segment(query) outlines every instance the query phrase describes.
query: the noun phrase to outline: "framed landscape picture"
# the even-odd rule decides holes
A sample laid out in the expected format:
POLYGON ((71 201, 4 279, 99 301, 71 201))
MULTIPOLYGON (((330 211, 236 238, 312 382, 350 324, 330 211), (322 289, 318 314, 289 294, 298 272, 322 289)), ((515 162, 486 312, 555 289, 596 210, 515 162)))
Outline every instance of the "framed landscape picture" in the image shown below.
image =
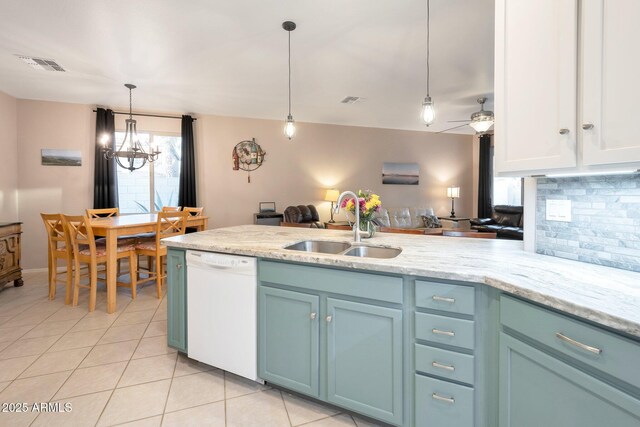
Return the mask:
POLYGON ((382 183, 385 184, 408 185, 419 185, 419 167, 418 163, 396 163, 384 162, 382 170, 382 183))
POLYGON ((82 158, 81 151, 71 150, 47 149, 41 149, 41 164, 49 166, 82 166, 82 158))

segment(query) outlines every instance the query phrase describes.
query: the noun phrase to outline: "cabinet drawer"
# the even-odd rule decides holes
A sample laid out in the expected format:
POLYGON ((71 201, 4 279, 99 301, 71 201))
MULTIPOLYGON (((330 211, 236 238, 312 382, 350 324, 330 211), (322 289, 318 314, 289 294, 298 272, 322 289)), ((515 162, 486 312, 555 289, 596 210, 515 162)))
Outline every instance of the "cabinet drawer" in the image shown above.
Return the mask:
POLYGON ((475 333, 473 321, 425 313, 415 313, 415 322, 416 338, 450 345, 470 349, 474 349, 474 337, 475 333))
POLYGON ((503 325, 590 366, 640 388, 640 369, 637 369, 637 364, 640 359, 640 343, 628 339, 568 317, 536 306, 502 294, 500 304, 500 318, 503 325))
POLYGON ((436 348, 419 344, 415 344, 415 360, 416 370, 446 378, 455 380, 473 385, 474 383, 474 356, 436 348))
POLYGON ((475 288, 470 286, 466 286, 424 281, 416 281, 416 306, 424 308, 439 310, 456 313, 473 315, 475 311, 475 288))
POLYGON ((474 392, 473 388, 447 382, 415 374, 415 418, 416 426, 461 427, 469 427, 474 425, 474 392))

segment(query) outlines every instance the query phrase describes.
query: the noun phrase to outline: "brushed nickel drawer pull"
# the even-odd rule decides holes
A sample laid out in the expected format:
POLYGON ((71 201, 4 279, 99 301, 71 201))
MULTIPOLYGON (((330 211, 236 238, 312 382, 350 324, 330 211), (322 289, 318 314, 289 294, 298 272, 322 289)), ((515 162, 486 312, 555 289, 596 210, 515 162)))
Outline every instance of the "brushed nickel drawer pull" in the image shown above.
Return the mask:
POLYGON ((565 135, 570 133, 569 129, 563 128, 559 130, 559 134, 561 135, 565 135))
POLYGON ((451 337, 455 336, 455 332, 451 331, 445 331, 434 328, 432 329, 432 333, 440 335, 450 336, 451 337))
POLYGON ((441 396, 434 392, 433 394, 432 392, 432 398, 436 400, 437 400, 451 404, 453 404, 455 403, 455 399, 452 397, 447 397, 441 396))
POLYGON ((579 348, 590 352, 598 355, 602 353, 602 349, 584 344, 573 339, 568 337, 560 332, 556 332, 556 334, 555 334, 557 338, 579 348))
POLYGON ((311 320, 315 320, 317 316, 317 313, 316 312, 312 312, 311 314, 310 312, 310 318, 311 320))
POLYGON ((455 367, 452 365, 450 365, 442 364, 436 361, 432 361, 432 366, 438 368, 450 371, 455 371, 455 367))
POLYGON ((441 302, 454 303, 455 303, 455 298, 445 297, 434 295, 432 296, 432 300, 441 302))

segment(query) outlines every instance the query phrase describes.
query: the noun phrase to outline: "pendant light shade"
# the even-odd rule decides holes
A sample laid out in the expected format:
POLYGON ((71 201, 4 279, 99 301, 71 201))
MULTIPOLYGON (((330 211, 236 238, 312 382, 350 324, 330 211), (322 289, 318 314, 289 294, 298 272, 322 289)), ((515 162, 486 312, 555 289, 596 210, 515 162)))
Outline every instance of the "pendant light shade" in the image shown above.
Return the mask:
POLYGON ((426 126, 431 125, 434 121, 436 116, 433 102, 430 96, 430 0, 427 0, 426 8, 427 14, 426 18, 427 24, 427 38, 426 42, 427 46, 426 57, 426 87, 427 93, 422 105, 422 112, 421 117, 426 126))
POLYGON ((430 96, 427 96, 423 102, 422 114, 421 116, 424 123, 428 126, 434 122, 435 118, 435 111, 433 102, 430 96))
POLYGON ((295 122, 291 113, 291 32, 296 29, 296 24, 291 21, 285 21, 282 25, 283 29, 288 32, 288 115, 285 123, 284 132, 285 136, 290 140, 295 136, 296 130, 295 126, 295 122))

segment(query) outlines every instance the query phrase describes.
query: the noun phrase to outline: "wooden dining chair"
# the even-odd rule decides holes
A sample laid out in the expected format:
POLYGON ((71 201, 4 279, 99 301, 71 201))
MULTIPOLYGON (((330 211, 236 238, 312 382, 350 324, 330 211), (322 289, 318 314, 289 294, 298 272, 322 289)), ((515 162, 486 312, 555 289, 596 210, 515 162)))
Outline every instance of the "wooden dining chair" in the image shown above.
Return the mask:
POLYGON ((155 280, 157 287, 157 297, 162 299, 162 286, 165 275, 165 269, 163 265, 162 258, 167 256, 167 248, 159 243, 161 239, 168 237, 185 234, 188 212, 159 212, 157 215, 157 221, 155 238, 136 244, 136 251, 137 255, 147 256, 155 259, 155 268, 153 272, 149 264, 148 277, 144 279, 139 279, 137 283, 142 283, 155 280))
POLYGON ((73 259, 72 248, 63 224, 63 219, 61 214, 51 214, 41 213, 42 218, 47 232, 48 244, 48 269, 49 299, 54 300, 56 293, 56 288, 58 280, 58 276, 62 274, 66 274, 65 289, 65 304, 71 304, 73 269, 73 259), (58 272, 58 260, 64 261, 65 265, 64 271, 58 272))
POLYGON ((188 213, 191 216, 202 216, 204 207, 183 207, 182 209, 183 211, 188 213))
POLYGON ((447 230, 443 230, 443 236, 456 237, 480 238, 489 239, 496 239, 497 235, 497 232, 481 232, 465 231, 447 230))
POLYGON ((173 207, 175 206, 163 206, 162 208, 162 212, 179 212, 181 208, 179 206, 173 207))
POLYGON ((119 216, 119 208, 114 208, 92 209, 86 209, 86 213, 89 218, 107 218, 115 216, 119 216))
MULTIPOLYGON (((62 215, 63 223, 73 248, 73 256, 75 269, 73 293, 73 306, 77 306, 80 287, 89 288, 89 312, 95 311, 97 295, 98 265, 107 262, 107 251, 106 246, 96 244, 89 216, 72 216, 62 215), (89 285, 80 285, 80 262, 89 265, 89 285)), ((129 266, 130 282, 117 282, 117 286, 125 286, 131 288, 132 298, 136 298, 137 259, 135 245, 118 243, 116 259, 129 258, 129 266)))
POLYGON ((353 227, 348 225, 338 225, 330 223, 326 223, 326 229, 343 230, 353 231, 353 227))

